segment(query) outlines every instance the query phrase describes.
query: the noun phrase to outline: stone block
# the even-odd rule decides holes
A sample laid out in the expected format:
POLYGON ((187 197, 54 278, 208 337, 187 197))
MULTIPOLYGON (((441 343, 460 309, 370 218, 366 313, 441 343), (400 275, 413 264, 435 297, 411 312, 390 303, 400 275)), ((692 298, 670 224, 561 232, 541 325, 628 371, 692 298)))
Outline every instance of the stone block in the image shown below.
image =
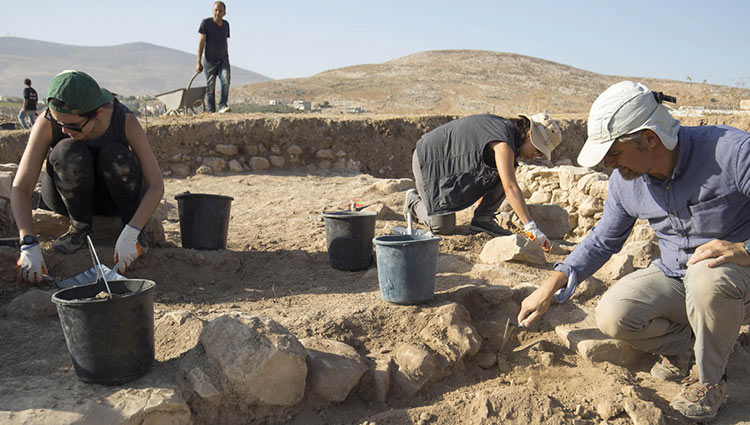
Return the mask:
POLYGON ((249 404, 276 405, 290 406, 299 403, 304 395, 307 372, 306 351, 304 347, 291 332, 270 318, 261 318, 240 313, 232 316, 226 315, 215 318, 205 326, 200 338, 206 353, 217 365, 224 378, 229 384, 235 394, 249 404))
POLYGON ((332 160, 336 158, 335 154, 334 154, 333 150, 329 149, 322 149, 315 152, 315 157, 318 159, 323 159, 332 160))
POLYGON ((186 177, 190 175, 191 170, 189 166, 185 164, 177 163, 179 164, 171 164, 169 167, 175 177, 186 177))
POLYGON ((282 156, 276 155, 272 155, 268 157, 270 164, 275 168, 283 168, 285 164, 285 158, 282 156))
POLYGON ((250 168, 255 171, 265 170, 270 168, 270 164, 269 160, 264 157, 256 156, 250 157, 250 168))
POLYGON ((15 173, 14 171, 0 171, 0 197, 10 199, 10 194, 15 173))
POLYGON ((480 255, 481 261, 485 263, 490 264, 512 261, 541 265, 546 263, 543 249, 538 245, 526 238, 518 235, 511 235, 491 239, 490 241, 486 243, 480 255))
POLYGON ((414 188, 414 180, 407 178, 400 179, 380 179, 374 184, 374 188, 379 192, 386 195, 389 194, 406 191, 406 190, 414 188))
POLYGON ((238 148, 235 146, 231 144, 217 144, 215 147, 216 151, 221 154, 225 156, 230 157, 238 154, 238 148))
POLYGON ((633 256, 633 267, 638 268, 644 268, 648 266, 652 259, 660 257, 660 249, 656 243, 646 240, 638 240, 626 243, 623 247, 621 253, 625 254, 629 254, 633 256))
POLYGON ((297 156, 302 154, 303 150, 300 146, 296 145, 289 145, 287 148, 287 153, 290 155, 297 156))
POLYGON ((187 376, 194 392, 202 399, 213 404, 219 404, 222 396, 221 392, 210 382, 210 378, 198 367, 191 369, 187 376))
POLYGON ((612 256, 603 267, 597 271, 596 275, 610 281, 615 281, 634 271, 633 260, 633 255, 626 253, 620 253, 612 256))
POLYGON ((210 167, 214 173, 219 173, 228 170, 228 165, 226 160, 221 158, 215 157, 207 157, 202 160, 202 165, 210 167))
POLYGON ((528 207, 530 213, 540 230, 550 239, 561 239, 571 230, 567 211, 558 205, 550 204, 530 204, 528 207))
POLYGON ((56 316, 57 312, 56 306, 51 299, 52 293, 36 289, 32 289, 13 299, 9 304, 6 310, 7 316, 12 319, 29 320, 41 319, 56 316))
POLYGON ((452 303, 439 308, 435 312, 435 317, 431 319, 426 327, 420 332, 420 336, 425 343, 436 352, 440 354, 451 364, 461 361, 466 357, 471 357, 478 352, 482 342, 481 337, 473 325, 467 308, 460 304, 452 303))
POLYGON ((622 366, 629 366, 636 362, 644 353, 628 344, 623 341, 609 338, 603 334, 597 328, 577 328, 566 325, 560 325, 555 328, 555 332, 567 348, 574 350, 583 358, 596 362, 601 362, 605 361, 622 366))
POLYGON ((355 388, 362 376, 368 369, 358 352, 352 347, 342 342, 322 338, 314 337, 304 339, 300 341, 305 347, 307 352, 308 378, 310 389, 324 400, 335 402, 344 401, 353 388, 355 388))
POLYGON ((236 173, 240 173, 245 171, 244 167, 242 165, 238 160, 232 159, 227 163, 230 172, 236 173))
POLYGON ((438 361, 435 355, 429 351, 425 346, 409 343, 405 343, 398 347, 394 352, 394 362, 397 368, 394 372, 394 381, 402 392, 407 396, 412 396, 422 389, 435 378, 438 373, 438 361))
POLYGON ((368 355, 370 366, 360 380, 359 389, 359 393, 364 400, 376 400, 380 402, 385 402, 389 393, 391 384, 391 378, 393 367, 393 362, 390 356, 386 355, 368 355))

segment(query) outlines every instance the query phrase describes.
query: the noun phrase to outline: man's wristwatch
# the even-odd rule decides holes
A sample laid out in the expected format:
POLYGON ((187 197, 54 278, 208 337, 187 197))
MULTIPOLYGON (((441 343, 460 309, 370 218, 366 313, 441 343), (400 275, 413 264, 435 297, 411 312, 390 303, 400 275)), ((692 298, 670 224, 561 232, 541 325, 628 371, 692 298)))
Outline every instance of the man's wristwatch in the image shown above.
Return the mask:
POLYGON ((32 235, 28 234, 21 238, 19 242, 22 247, 26 245, 31 245, 38 242, 37 238, 32 235))

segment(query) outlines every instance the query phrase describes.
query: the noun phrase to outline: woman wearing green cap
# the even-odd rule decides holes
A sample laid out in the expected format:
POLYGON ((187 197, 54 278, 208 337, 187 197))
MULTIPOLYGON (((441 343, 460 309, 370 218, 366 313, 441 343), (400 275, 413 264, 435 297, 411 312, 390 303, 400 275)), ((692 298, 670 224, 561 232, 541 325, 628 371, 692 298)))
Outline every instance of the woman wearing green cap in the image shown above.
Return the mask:
POLYGON ((41 172, 42 186, 40 208, 49 209, 70 218, 70 229, 53 243, 54 250, 70 254, 87 245, 86 236, 92 234, 92 215, 120 216, 124 226, 115 246, 114 262, 119 264, 119 271, 123 271, 141 254, 144 246, 140 232, 155 210, 164 192, 161 172, 146 135, 135 116, 110 93, 83 71, 63 71, 51 80, 47 93, 48 106, 43 119, 35 123, 15 177, 11 194, 11 205, 21 240, 21 253, 16 267, 20 278, 28 282, 40 282, 46 270, 41 249, 32 229, 32 215, 31 196, 41 172), (42 164, 47 165, 42 173, 42 164))

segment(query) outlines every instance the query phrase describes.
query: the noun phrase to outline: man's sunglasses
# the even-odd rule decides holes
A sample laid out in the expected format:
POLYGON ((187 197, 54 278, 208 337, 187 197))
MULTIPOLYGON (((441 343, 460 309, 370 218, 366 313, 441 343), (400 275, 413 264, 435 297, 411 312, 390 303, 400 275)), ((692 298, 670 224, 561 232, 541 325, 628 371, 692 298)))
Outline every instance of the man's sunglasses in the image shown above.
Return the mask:
POLYGON ((54 119, 50 112, 50 108, 47 108, 45 113, 44 118, 51 122, 55 123, 65 129, 75 132, 82 132, 85 127, 91 119, 93 117, 89 117, 79 126, 72 125, 70 124, 62 123, 54 119))

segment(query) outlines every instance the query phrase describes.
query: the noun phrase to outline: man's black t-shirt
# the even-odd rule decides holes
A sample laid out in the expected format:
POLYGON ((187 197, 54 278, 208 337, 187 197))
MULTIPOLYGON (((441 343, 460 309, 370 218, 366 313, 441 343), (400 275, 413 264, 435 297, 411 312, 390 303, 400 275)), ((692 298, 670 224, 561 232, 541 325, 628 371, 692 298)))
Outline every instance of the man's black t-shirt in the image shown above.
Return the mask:
POLYGON ((206 18, 201 23, 199 29, 199 33, 206 35, 205 56, 206 60, 210 62, 217 62, 228 57, 228 47, 227 40, 230 36, 229 25, 228 21, 223 20, 222 26, 218 26, 213 20, 212 18, 206 18))
POLYGON ((37 107, 38 96, 36 91, 32 88, 26 87, 23 92, 23 98, 27 101, 25 110, 29 110, 36 111, 37 107))

